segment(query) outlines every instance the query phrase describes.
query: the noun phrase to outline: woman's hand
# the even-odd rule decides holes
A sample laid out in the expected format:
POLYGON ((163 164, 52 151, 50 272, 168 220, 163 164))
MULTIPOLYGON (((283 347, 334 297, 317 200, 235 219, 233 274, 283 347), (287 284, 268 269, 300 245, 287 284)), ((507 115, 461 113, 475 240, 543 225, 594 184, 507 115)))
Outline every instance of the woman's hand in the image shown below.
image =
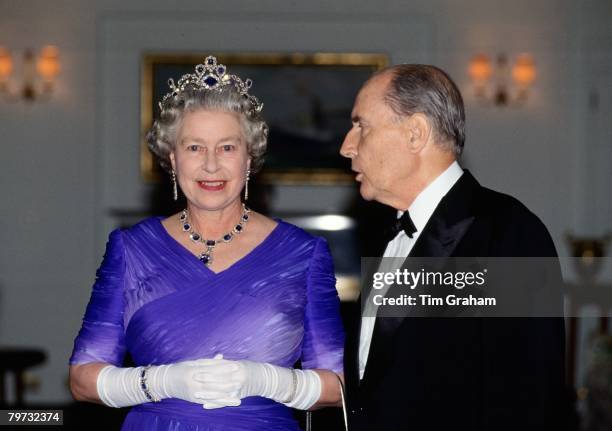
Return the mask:
POLYGON ((241 399, 251 396, 260 396, 272 399, 291 407, 304 410, 313 406, 321 397, 321 380, 318 374, 311 370, 302 370, 279 367, 268 363, 256 362, 245 360, 232 361, 223 359, 218 355, 212 360, 198 361, 201 370, 193 377, 206 386, 207 390, 201 392, 196 396, 202 400, 204 408, 216 408, 240 404, 241 399))
MULTIPOLYGON (((337 377, 333 372, 325 370, 295 370, 264 363, 244 360, 234 361, 223 359, 222 355, 218 355, 211 359, 203 359, 150 367, 146 371, 146 386, 151 396, 156 400, 168 398, 176 398, 203 405, 204 408, 216 408, 240 405, 242 399, 251 396, 260 396, 269 398, 297 409, 312 409, 340 404, 340 393, 337 377)), ((119 368, 103 363, 72 365, 70 376, 71 388, 74 398, 81 401, 101 402, 112 407, 125 407, 152 401, 141 388, 141 374, 144 367, 128 368, 119 368)))
POLYGON ((235 361, 223 359, 221 355, 217 355, 213 360, 205 360, 199 361, 200 368, 194 377, 197 381, 206 386, 207 390, 199 392, 197 396, 203 403, 204 408, 212 409, 234 405, 240 405, 241 399, 251 396, 261 396, 273 399, 280 402, 289 402, 292 395, 292 389, 295 384, 293 380, 293 371, 287 368, 276 367, 270 364, 243 360, 235 361))
MULTIPOLYGON (((202 405, 202 399, 198 397, 204 392, 209 397, 213 397, 226 405, 236 404, 236 400, 226 398, 224 393, 213 390, 206 384, 195 379, 193 375, 204 370, 201 365, 214 359, 206 359, 194 361, 186 361, 168 365, 152 366, 146 369, 145 373, 146 381, 145 385, 151 398, 150 399, 142 388, 141 375, 145 367, 125 368, 119 368, 106 363, 93 363, 70 366, 70 383, 73 396, 76 400, 102 403, 114 407, 125 407, 168 398, 176 398, 202 405)), ((224 373, 220 372, 216 375, 215 387, 225 388, 222 383, 230 377, 224 373)))
POLYGON ((176 398, 195 403, 202 404, 201 398, 202 394, 218 399, 222 402, 231 405, 234 401, 225 396, 223 389, 227 387, 226 383, 231 375, 230 371, 219 370, 214 377, 209 380, 215 384, 209 384, 196 379, 196 375, 201 374, 205 369, 205 364, 213 359, 205 359, 201 360, 189 361, 155 367, 151 367, 147 373, 147 383, 150 391, 158 395, 158 399, 171 398, 176 398))

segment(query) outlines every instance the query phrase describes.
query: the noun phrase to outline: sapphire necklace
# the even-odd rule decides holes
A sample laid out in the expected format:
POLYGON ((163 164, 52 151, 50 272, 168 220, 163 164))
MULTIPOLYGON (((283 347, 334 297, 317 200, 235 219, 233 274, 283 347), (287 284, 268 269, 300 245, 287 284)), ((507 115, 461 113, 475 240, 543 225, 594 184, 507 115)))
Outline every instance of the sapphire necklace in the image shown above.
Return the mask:
POLYGON ((250 209, 248 209, 244 204, 242 205, 243 211, 239 223, 235 225, 231 231, 223 235, 220 239, 214 240, 210 239, 206 239, 199 233, 194 230, 189 220, 188 210, 184 209, 180 214, 179 218, 183 231, 189 234, 190 240, 196 243, 201 243, 206 246, 206 250, 201 253, 198 257, 203 264, 210 266, 213 260, 213 256, 212 256, 215 246, 221 243, 227 243, 231 242, 234 236, 241 233, 245 229, 245 225, 249 218, 250 209))

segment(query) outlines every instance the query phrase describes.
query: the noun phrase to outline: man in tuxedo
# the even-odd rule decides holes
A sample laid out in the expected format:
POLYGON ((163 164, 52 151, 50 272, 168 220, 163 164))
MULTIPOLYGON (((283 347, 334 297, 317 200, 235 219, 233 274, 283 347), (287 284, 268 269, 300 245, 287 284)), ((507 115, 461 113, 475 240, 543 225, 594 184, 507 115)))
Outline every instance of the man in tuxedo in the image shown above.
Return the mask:
MULTIPOLYGON (((348 328, 345 356, 345 372, 350 430, 467 430, 474 431, 533 430, 557 430, 562 420, 564 381, 564 330, 562 317, 481 318, 419 317, 365 317, 360 314, 353 328, 348 328)), ((458 159, 464 147, 464 106, 459 90, 446 73, 436 67, 424 65, 398 65, 379 72, 366 82, 356 98, 352 113, 352 125, 339 152, 350 159, 363 199, 382 203, 394 212, 391 224, 402 228, 389 238, 375 232, 371 245, 379 241, 379 248, 366 255, 389 257, 551 257, 557 256, 552 240, 544 224, 519 201, 507 195, 482 187, 470 172, 461 168, 458 159)), ((371 232, 384 231, 371 225, 371 232)))

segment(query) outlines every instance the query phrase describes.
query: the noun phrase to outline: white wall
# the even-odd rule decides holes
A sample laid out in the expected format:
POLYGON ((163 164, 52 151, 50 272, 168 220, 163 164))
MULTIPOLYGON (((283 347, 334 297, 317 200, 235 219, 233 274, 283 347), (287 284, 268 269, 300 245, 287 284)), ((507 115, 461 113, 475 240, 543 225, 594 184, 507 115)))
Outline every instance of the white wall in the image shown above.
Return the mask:
MULTIPOLYGON (((16 50, 52 43, 61 48, 62 72, 52 101, 30 105, 0 102, 1 177, 0 282, 0 345, 44 346, 50 355, 46 365, 34 371, 44 384, 27 398, 33 401, 60 401, 69 397, 65 389, 66 364, 110 226, 109 209, 141 209, 150 188, 140 180, 138 168, 139 114, 139 61, 143 51, 185 49, 220 51, 382 51, 390 54, 393 62, 430 62, 447 70, 465 92, 468 128, 465 162, 483 184, 517 196, 545 221, 563 252, 563 234, 568 228, 583 234, 600 234, 612 228, 609 194, 612 176, 607 164, 610 159, 611 62, 612 32, 608 23, 612 13, 604 0, 581 3, 569 1, 438 0, 373 2, 344 0, 331 2, 263 1, 184 1, 174 5, 164 1, 0 1, 0 44, 16 50), (527 105, 520 109, 484 108, 474 102, 466 73, 469 57, 480 51, 513 55, 527 50, 535 56, 539 74, 527 105), (600 92, 599 109, 589 108, 589 91, 600 92)), ((277 205, 292 208, 305 193, 283 188, 277 205)), ((347 189, 339 188, 327 196, 325 207, 333 206, 335 192, 343 200, 347 189)))

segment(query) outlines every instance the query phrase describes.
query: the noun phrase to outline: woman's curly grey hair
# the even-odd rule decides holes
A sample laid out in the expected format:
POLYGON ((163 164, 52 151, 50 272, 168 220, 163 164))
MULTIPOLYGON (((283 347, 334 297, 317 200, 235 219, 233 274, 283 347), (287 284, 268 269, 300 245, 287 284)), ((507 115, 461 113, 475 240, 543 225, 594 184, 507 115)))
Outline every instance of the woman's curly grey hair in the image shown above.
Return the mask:
POLYGON ((170 153, 174 150, 178 133, 184 113, 200 110, 215 110, 238 113, 247 145, 247 150, 251 160, 250 169, 252 173, 257 172, 263 164, 265 151, 267 146, 268 128, 260 113, 255 111, 250 101, 239 93, 234 86, 229 85, 217 90, 210 90, 188 89, 165 101, 159 118, 155 120, 146 137, 148 147, 152 153, 156 155, 161 166, 166 171, 171 172, 170 153))

